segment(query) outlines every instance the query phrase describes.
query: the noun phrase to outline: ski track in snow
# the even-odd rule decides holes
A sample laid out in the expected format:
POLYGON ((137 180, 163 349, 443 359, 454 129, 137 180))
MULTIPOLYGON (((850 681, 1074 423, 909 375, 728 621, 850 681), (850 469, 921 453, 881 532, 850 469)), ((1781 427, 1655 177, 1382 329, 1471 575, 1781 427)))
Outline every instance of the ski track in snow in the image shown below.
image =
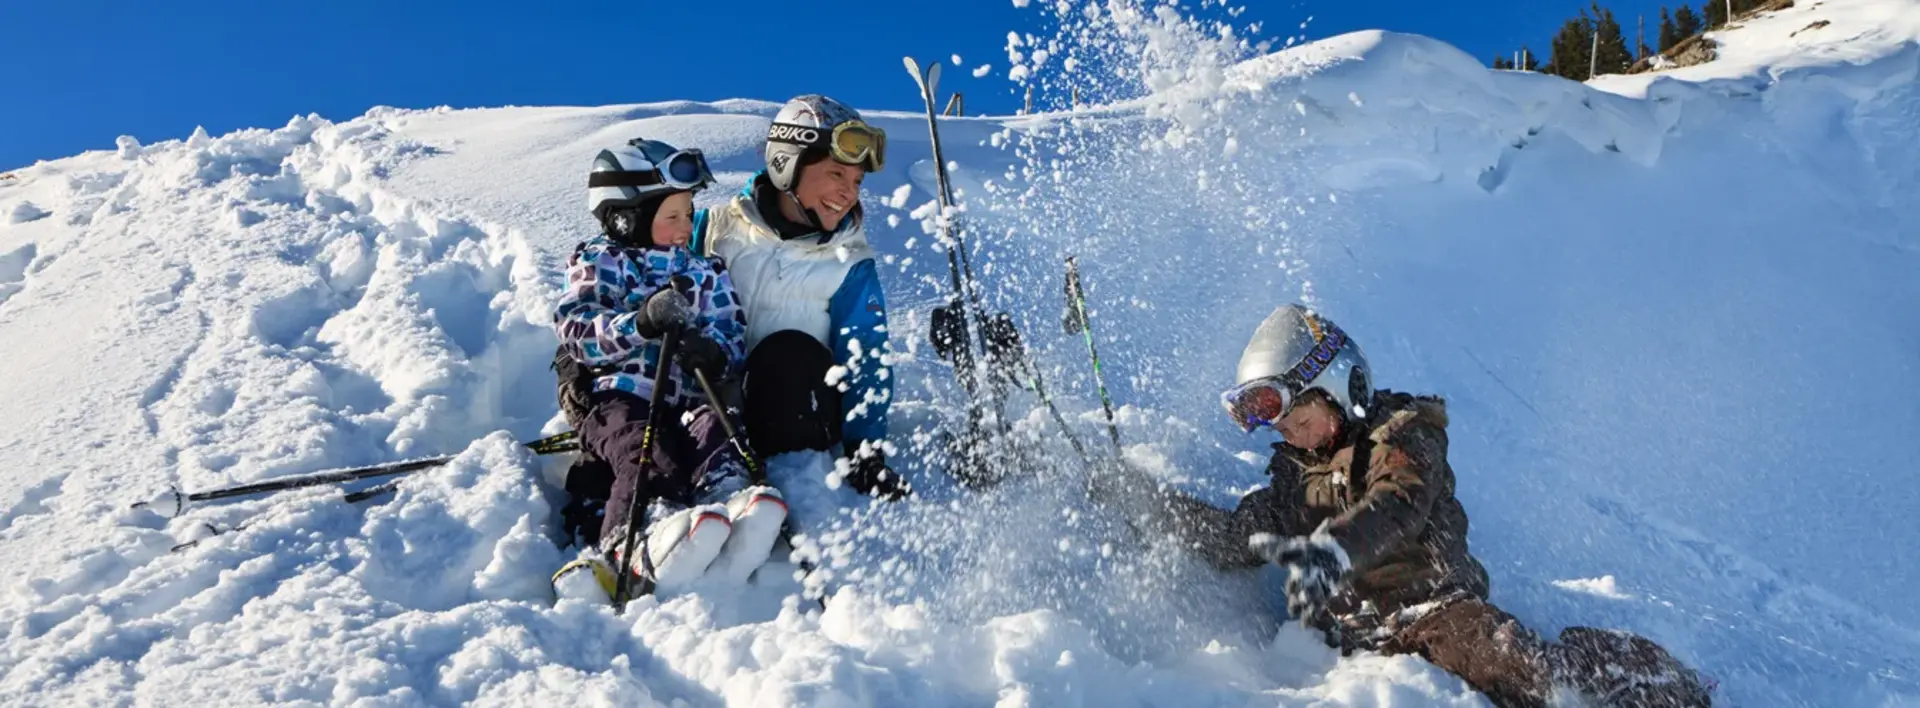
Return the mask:
MULTIPOLYGON (((838 485, 826 459, 801 455, 773 460, 828 606, 801 601, 791 565, 770 564, 751 587, 639 600, 627 612, 548 600, 562 461, 539 459, 513 443, 558 430, 551 391, 549 314, 572 243, 582 235, 577 175, 594 148, 640 134, 707 151, 723 183, 701 205, 727 197, 750 175, 771 103, 733 101, 591 108, 403 111, 381 108, 348 122, 300 116, 284 127, 97 152, 22 169, 0 184, 0 352, 4 353, 0 544, 14 572, 0 589, 0 702, 36 705, 606 703, 650 705, 1482 705, 1460 681, 1411 657, 1336 657, 1274 614, 1272 576, 1220 576, 1144 546, 1076 499, 1070 471, 1041 470, 998 495, 968 498, 921 462, 951 384, 915 335, 939 298, 946 257, 920 218, 933 214, 924 124, 916 114, 870 112, 895 138, 896 166, 867 181, 869 219, 896 314, 896 461, 921 492, 914 504, 869 506, 838 485), (126 504, 168 484, 194 490, 443 452, 459 456, 378 501, 348 506, 333 487, 207 505, 171 522, 126 504), (204 526, 225 532, 174 553, 204 526)), ((1909 118, 1920 114, 1920 52, 1902 32, 1919 13, 1872 0, 1828 0, 1833 34, 1869 20, 1888 30, 1820 62, 1764 73, 1780 57, 1744 48, 1688 81, 1607 78, 1593 86, 1648 98, 1638 101, 1535 75, 1488 72, 1450 47, 1420 37, 1360 32, 1254 60, 1144 104, 941 124, 982 273, 996 306, 1013 309, 1080 438, 1100 445, 1105 429, 1077 341, 1054 334, 1059 254, 1081 253, 1129 461, 1221 504, 1258 482, 1264 445, 1220 432, 1213 396, 1249 324, 1290 293, 1329 305, 1396 387, 1431 388, 1452 397, 1452 456, 1498 601, 1541 632, 1584 623, 1643 632, 1716 677, 1731 705, 1909 705, 1920 700, 1920 632, 1858 589, 1861 549, 1747 536, 1781 523, 1702 494, 1779 496, 1810 455, 1783 432, 1798 419, 1746 412, 1786 398, 1830 413, 1794 376, 1827 340, 1851 343, 1853 366, 1888 378, 1857 392, 1896 430, 1906 419, 1875 396, 1916 379, 1890 366, 1912 334, 1861 313, 1846 335, 1777 293, 1912 312, 1920 298, 1888 287, 1916 250, 1902 200, 1920 180, 1909 118), (1080 130, 1075 155, 1150 155, 1172 178, 1108 193, 1058 167, 1066 190, 1039 204, 994 182, 1032 166, 990 144, 1080 130), (1721 172, 1777 176, 1733 191, 1751 211, 1671 228, 1770 237, 1767 248, 1580 228, 1630 204, 1657 214, 1698 213, 1659 200, 1721 172), (1617 438, 1657 441, 1665 420, 1634 428, 1631 414, 1679 407, 1739 428, 1679 427, 1684 441, 1620 451, 1617 438), (1713 286, 1724 278, 1748 304, 1794 320, 1801 345, 1763 338, 1713 286), (1713 390, 1732 374, 1684 368, 1702 358, 1776 385, 1713 390), (1196 247, 1168 254, 1162 216, 1177 208, 1196 247), (1552 240, 1513 236, 1542 216, 1579 222, 1552 240), (1205 118, 1184 136, 1140 115, 1205 118), (1652 376, 1664 399, 1619 384, 1652 376), (1793 260, 1800 281, 1783 280, 1770 258, 1793 260), (1705 323, 1725 342, 1682 337, 1705 323), (1406 224, 1449 224, 1441 240, 1406 224), (1169 297, 1168 272, 1190 277, 1169 297)), ((1857 506, 1872 525, 1913 495, 1911 481, 1859 475, 1809 493, 1794 525, 1857 506)), ((1015 410, 1015 433, 1068 457, 1049 415, 1015 410)), ((1755 37, 1803 24, 1815 6, 1753 22, 1755 37)), ((1850 472, 1893 447, 1869 441, 1830 465, 1850 472)), ((1911 562, 1878 556, 1892 577, 1914 577, 1911 562)), ((1881 524, 1889 548, 1916 538, 1881 524)))

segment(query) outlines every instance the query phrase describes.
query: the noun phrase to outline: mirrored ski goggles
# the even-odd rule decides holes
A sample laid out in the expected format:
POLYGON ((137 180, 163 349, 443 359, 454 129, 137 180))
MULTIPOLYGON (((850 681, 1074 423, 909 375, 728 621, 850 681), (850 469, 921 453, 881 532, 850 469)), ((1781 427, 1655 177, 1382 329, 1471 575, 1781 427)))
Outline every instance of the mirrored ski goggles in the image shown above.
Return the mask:
POLYGON ((856 119, 843 122, 836 126, 823 137, 821 129, 782 123, 772 124, 767 140, 815 148, 824 147, 832 158, 844 164, 863 166, 869 172, 880 172, 885 166, 886 136, 884 130, 856 119))
POLYGON ((1245 383, 1221 394, 1222 403, 1233 420, 1244 432, 1250 433, 1259 427, 1275 425, 1288 414, 1297 398, 1295 393, 1282 377, 1267 377, 1245 383))
POLYGON ((1222 394, 1223 403, 1234 420, 1246 433, 1262 425, 1275 425, 1287 415, 1300 395, 1331 366, 1339 354, 1350 342, 1344 332, 1330 322, 1309 316, 1305 323, 1316 342, 1314 348, 1284 374, 1260 378, 1241 385, 1222 394))
POLYGON ((589 187, 646 187, 662 185, 675 189, 690 191, 698 191, 712 182, 713 177, 702 152, 696 148, 675 151, 663 160, 655 162, 654 168, 649 170, 590 173, 589 187))

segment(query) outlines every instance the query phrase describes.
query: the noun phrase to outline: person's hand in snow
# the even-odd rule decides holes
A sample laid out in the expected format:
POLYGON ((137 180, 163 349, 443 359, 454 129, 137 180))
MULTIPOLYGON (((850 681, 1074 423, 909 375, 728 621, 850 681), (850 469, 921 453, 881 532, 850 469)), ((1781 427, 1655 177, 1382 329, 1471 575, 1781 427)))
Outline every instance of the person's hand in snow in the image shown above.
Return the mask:
POLYGON ((1254 551, 1287 571, 1286 593, 1289 613, 1295 618, 1324 629, 1328 604, 1333 596, 1342 586, 1351 566, 1348 555, 1324 528, 1309 536, 1286 538, 1264 533, 1254 535, 1249 542, 1254 551))

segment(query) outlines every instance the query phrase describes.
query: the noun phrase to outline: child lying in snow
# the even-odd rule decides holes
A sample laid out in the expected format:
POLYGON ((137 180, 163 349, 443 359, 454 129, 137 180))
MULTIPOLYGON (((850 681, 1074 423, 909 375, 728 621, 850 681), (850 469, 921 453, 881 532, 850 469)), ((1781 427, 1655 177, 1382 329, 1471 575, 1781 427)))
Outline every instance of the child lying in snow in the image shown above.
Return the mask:
POLYGON ((1544 706, 1570 691, 1595 705, 1649 707, 1705 706, 1710 692, 1701 678, 1653 642, 1629 633, 1570 627, 1551 642, 1488 602, 1489 577, 1467 547, 1467 514, 1454 495, 1454 473, 1447 460, 1447 418, 1442 400, 1374 389, 1360 347, 1331 322, 1295 304, 1274 311, 1257 330, 1239 362, 1238 385, 1222 396, 1228 412, 1246 432, 1270 425, 1284 437, 1270 464, 1271 486, 1248 493, 1231 513, 1140 479, 1125 482, 1102 475, 1097 493, 1108 500, 1146 502, 1133 513, 1222 568, 1253 567, 1272 561, 1288 571, 1288 611, 1342 649, 1418 655, 1459 676, 1500 706, 1544 706))
MULTIPOLYGON (((580 424, 581 443, 613 468, 614 480, 601 529, 599 551, 618 569, 627 548, 637 547, 633 586, 641 591, 679 588, 710 574, 741 582, 765 561, 785 519, 786 507, 776 489, 749 485, 743 461, 726 437, 715 402, 707 401, 693 372, 700 371, 713 383, 741 367, 745 354, 745 319, 723 261, 698 255, 686 248, 693 229, 693 193, 711 183, 711 175, 699 151, 681 151, 660 141, 638 140, 597 154, 589 174, 588 206, 605 231, 579 245, 569 264, 568 289, 555 308, 556 328, 564 350, 577 361, 596 370, 590 407, 580 424), (667 334, 678 334, 675 361, 660 361, 667 334), (659 427, 647 435, 653 405, 663 406, 659 427), (660 366, 674 367, 658 392, 653 383, 660 366), (628 523, 637 521, 645 531, 629 545, 628 523), (642 503, 642 519, 627 518, 636 494, 642 503)), ((614 574, 591 552, 555 575, 556 590, 564 596, 614 591, 614 574)))

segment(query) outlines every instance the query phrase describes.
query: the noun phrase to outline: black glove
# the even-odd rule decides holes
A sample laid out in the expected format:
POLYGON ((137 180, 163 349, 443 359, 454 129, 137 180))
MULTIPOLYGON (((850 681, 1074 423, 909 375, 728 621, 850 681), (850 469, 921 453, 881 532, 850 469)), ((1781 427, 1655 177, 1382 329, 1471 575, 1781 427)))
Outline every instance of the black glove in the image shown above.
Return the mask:
POLYGON ((693 321, 697 313, 686 295, 672 288, 663 288, 647 298, 635 319, 636 330, 643 338, 652 339, 660 337, 663 333, 684 328, 693 321))
POLYGON ((721 345, 697 329, 687 328, 682 334, 677 346, 676 359, 683 369, 705 372, 709 382, 716 382, 724 377, 728 364, 728 359, 721 345))
POLYGON ((1287 570, 1288 578, 1286 585, 1288 611, 1294 618, 1320 629, 1329 629, 1332 623, 1327 608, 1331 599, 1341 586, 1351 568, 1347 553, 1330 537, 1322 532, 1309 536, 1285 539, 1269 534, 1255 534, 1250 540, 1250 545, 1255 552, 1287 570))
POLYGON ((982 334, 986 344, 986 351, 989 364, 999 367, 1011 366, 1019 361, 1024 350, 1017 327, 1011 318, 1007 313, 997 313, 986 318, 982 325, 982 334))
POLYGON ((900 475, 886 466, 884 452, 872 447, 863 452, 857 451, 857 447, 849 459, 852 469, 844 480, 857 491, 868 496, 892 501, 907 497, 911 492, 911 488, 900 475))
POLYGON ((970 347, 966 321, 962 314, 962 307, 958 302, 950 305, 935 307, 930 314, 930 337, 936 356, 945 361, 952 361, 957 353, 966 350, 970 347))

